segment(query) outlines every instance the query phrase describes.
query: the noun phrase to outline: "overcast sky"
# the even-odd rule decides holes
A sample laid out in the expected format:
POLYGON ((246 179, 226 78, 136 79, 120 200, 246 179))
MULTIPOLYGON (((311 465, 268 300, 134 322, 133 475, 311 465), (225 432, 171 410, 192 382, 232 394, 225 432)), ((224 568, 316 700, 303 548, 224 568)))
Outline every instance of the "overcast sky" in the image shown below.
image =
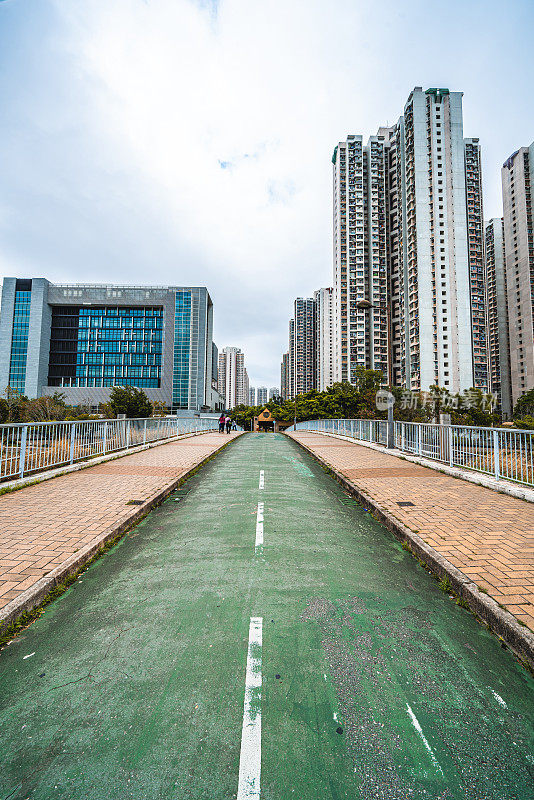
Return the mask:
POLYGON ((0 269, 3 275, 40 276, 59 282, 207 285, 214 303, 216 344, 243 348, 252 385, 279 386, 279 361, 287 345, 287 326, 294 298, 331 283, 331 157, 334 146, 349 133, 374 134, 379 126, 396 121, 413 86, 444 87, 464 92, 464 136, 480 136, 483 149, 486 218, 501 214, 500 165, 515 149, 534 140, 533 66, 534 10, 533 0, 439 0, 157 0, 0 0, 0 269))

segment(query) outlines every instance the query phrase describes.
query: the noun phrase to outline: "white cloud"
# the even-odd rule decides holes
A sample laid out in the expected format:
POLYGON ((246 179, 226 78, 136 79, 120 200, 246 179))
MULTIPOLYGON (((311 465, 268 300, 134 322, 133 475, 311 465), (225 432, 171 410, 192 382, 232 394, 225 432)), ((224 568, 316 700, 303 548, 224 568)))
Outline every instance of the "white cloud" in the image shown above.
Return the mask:
MULTIPOLYGON (((528 81, 528 70, 518 70, 511 93, 505 65, 511 47, 496 0, 466 3, 450 0, 446 23, 437 18, 438 3, 355 0, 197 0, 41 0, 39 7, 43 24, 26 34, 23 4, 0 4, 19 11, 27 40, 13 52, 11 67, 18 88, 5 105, 11 125, 0 131, 0 149, 7 157, 2 179, 8 189, 3 220, 4 258, 21 271, 61 279, 162 283, 194 283, 208 286, 214 300, 217 344, 243 347, 253 384, 277 385, 280 354, 287 346, 287 324, 294 296, 308 294, 331 281, 331 155, 334 145, 350 131, 367 136, 398 117, 412 85, 437 85, 464 90, 465 135, 481 137, 486 150, 487 212, 498 214, 499 163, 517 146, 528 142, 528 121, 534 125, 533 113, 518 103, 528 81), (515 127, 505 134, 505 124, 513 112, 515 127), (455 15, 463 25, 448 24, 455 15)), ((527 33, 514 39, 513 54, 531 65, 527 33)), ((522 0, 515 0, 517 16, 521 20, 522 0)))

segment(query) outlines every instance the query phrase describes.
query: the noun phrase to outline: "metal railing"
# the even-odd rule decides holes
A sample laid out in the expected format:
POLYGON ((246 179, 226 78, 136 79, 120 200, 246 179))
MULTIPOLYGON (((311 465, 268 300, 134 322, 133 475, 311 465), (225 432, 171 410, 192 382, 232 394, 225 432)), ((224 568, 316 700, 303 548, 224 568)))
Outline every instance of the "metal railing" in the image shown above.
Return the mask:
MULTIPOLYGON (((462 426, 404 422, 394 422, 394 447, 401 451, 453 466, 489 474, 498 479, 504 479, 534 487, 534 432, 503 428, 485 428, 462 426)), ((288 428, 287 432, 294 430, 306 430, 334 434, 385 446, 387 441, 387 422, 382 420, 348 419, 329 419, 302 422, 288 428)))
POLYGON ((133 447, 186 434, 218 429, 217 419, 138 418, 134 419, 120 419, 9 424, 0 425, 0 481, 15 478, 22 478, 26 475, 51 468, 72 464, 77 461, 105 455, 133 447))

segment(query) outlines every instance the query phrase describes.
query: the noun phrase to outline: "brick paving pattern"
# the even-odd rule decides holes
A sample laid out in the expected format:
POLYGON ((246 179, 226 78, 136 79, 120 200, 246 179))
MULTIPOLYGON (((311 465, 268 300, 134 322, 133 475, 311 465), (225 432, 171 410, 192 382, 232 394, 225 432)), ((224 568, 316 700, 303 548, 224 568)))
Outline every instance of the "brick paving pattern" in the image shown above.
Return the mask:
POLYGON ((140 508, 126 503, 131 500, 150 501, 181 475, 198 464, 236 434, 207 433, 202 435, 172 442, 46 481, 0 497, 0 610, 80 549, 127 520, 140 508))
POLYGON ((378 505, 407 526, 530 628, 534 631, 534 504, 529 503, 397 458, 360 445, 313 433, 297 432, 293 437, 304 444, 376 501, 378 505), (412 502, 413 506, 399 506, 398 502, 412 502))

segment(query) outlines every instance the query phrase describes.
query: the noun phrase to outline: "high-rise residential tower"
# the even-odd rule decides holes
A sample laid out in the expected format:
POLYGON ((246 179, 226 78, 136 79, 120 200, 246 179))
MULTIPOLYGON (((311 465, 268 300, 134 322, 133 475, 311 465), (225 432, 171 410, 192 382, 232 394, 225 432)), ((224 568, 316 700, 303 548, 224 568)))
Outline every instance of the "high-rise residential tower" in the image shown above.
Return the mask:
POLYGON ((290 396, 289 387, 289 352, 285 352, 282 357, 281 368, 281 396, 283 400, 287 400, 290 396))
POLYGON ((490 389, 487 332, 486 283, 484 257, 484 226, 482 192, 481 152, 479 139, 464 139, 464 151, 468 252, 471 316, 473 360, 473 386, 487 393, 490 389))
POLYGON ((295 396, 295 320, 290 318, 289 325, 288 354, 288 385, 287 383, 288 398, 290 399, 295 396))
POLYGON ((506 282, 508 302, 508 317, 510 336, 510 359, 512 406, 527 391, 534 388, 534 342, 533 319, 534 291, 534 220, 532 198, 534 183, 534 142, 528 147, 522 147, 509 157, 502 168, 503 211, 504 229, 506 282))
POLYGON ((218 385, 219 393, 224 400, 226 409, 231 409, 240 404, 248 404, 249 398, 249 394, 248 375, 245 367, 244 354, 239 348, 233 347, 225 347, 219 354, 218 385))
POLYGON ((268 387, 257 387, 257 406, 264 405, 268 402, 268 387))
POLYGON ((315 302, 313 298, 297 298, 294 303, 294 326, 293 385, 294 395, 302 394, 316 388, 316 321, 315 302))
POLYGON ((316 317, 316 387, 319 391, 323 391, 333 384, 334 380, 333 370, 334 364, 333 354, 334 348, 334 305, 333 300, 334 296, 333 287, 318 289, 314 294, 316 317))
POLYGON ((361 136, 349 136, 334 152, 334 208, 335 378, 354 381, 354 370, 358 365, 382 370, 383 380, 412 390, 426 390, 435 383, 454 393, 474 386, 488 389, 480 155, 478 140, 463 138, 462 93, 447 90, 415 88, 408 98, 403 115, 394 126, 380 129, 364 148, 361 136))
POLYGON ((134 386, 145 391, 150 400, 159 402, 171 409, 216 410, 221 406, 217 389, 217 349, 212 341, 213 305, 205 287, 160 287, 77 284, 55 285, 43 278, 26 279, 4 278, 0 319, 0 385, 3 389, 9 385, 32 398, 60 391, 69 404, 94 406, 108 401, 112 386, 134 386))
POLYGON ((490 379, 490 390, 497 398, 497 407, 501 412, 504 419, 510 419, 512 410, 510 366, 510 345, 508 321, 508 306, 504 248, 504 227, 502 218, 494 218, 487 223, 485 235, 488 335, 488 344, 490 379))
POLYGON ((388 382, 387 343, 387 318, 384 149, 383 137, 372 137, 365 147, 361 136, 349 135, 345 141, 339 142, 333 153, 333 211, 334 217, 333 250, 334 268, 333 272, 334 294, 334 355, 333 380, 356 382, 356 370, 358 366, 382 370, 384 382, 388 382))
POLYGON ((249 401, 248 401, 250 406, 255 406, 256 404, 256 388, 254 387, 249 387, 249 401))
POLYGON ((297 298, 294 302, 294 316, 289 323, 289 341, 288 352, 282 356, 281 373, 281 390, 283 399, 292 399, 298 394, 305 393, 316 388, 317 366, 316 302, 314 298, 297 298))

